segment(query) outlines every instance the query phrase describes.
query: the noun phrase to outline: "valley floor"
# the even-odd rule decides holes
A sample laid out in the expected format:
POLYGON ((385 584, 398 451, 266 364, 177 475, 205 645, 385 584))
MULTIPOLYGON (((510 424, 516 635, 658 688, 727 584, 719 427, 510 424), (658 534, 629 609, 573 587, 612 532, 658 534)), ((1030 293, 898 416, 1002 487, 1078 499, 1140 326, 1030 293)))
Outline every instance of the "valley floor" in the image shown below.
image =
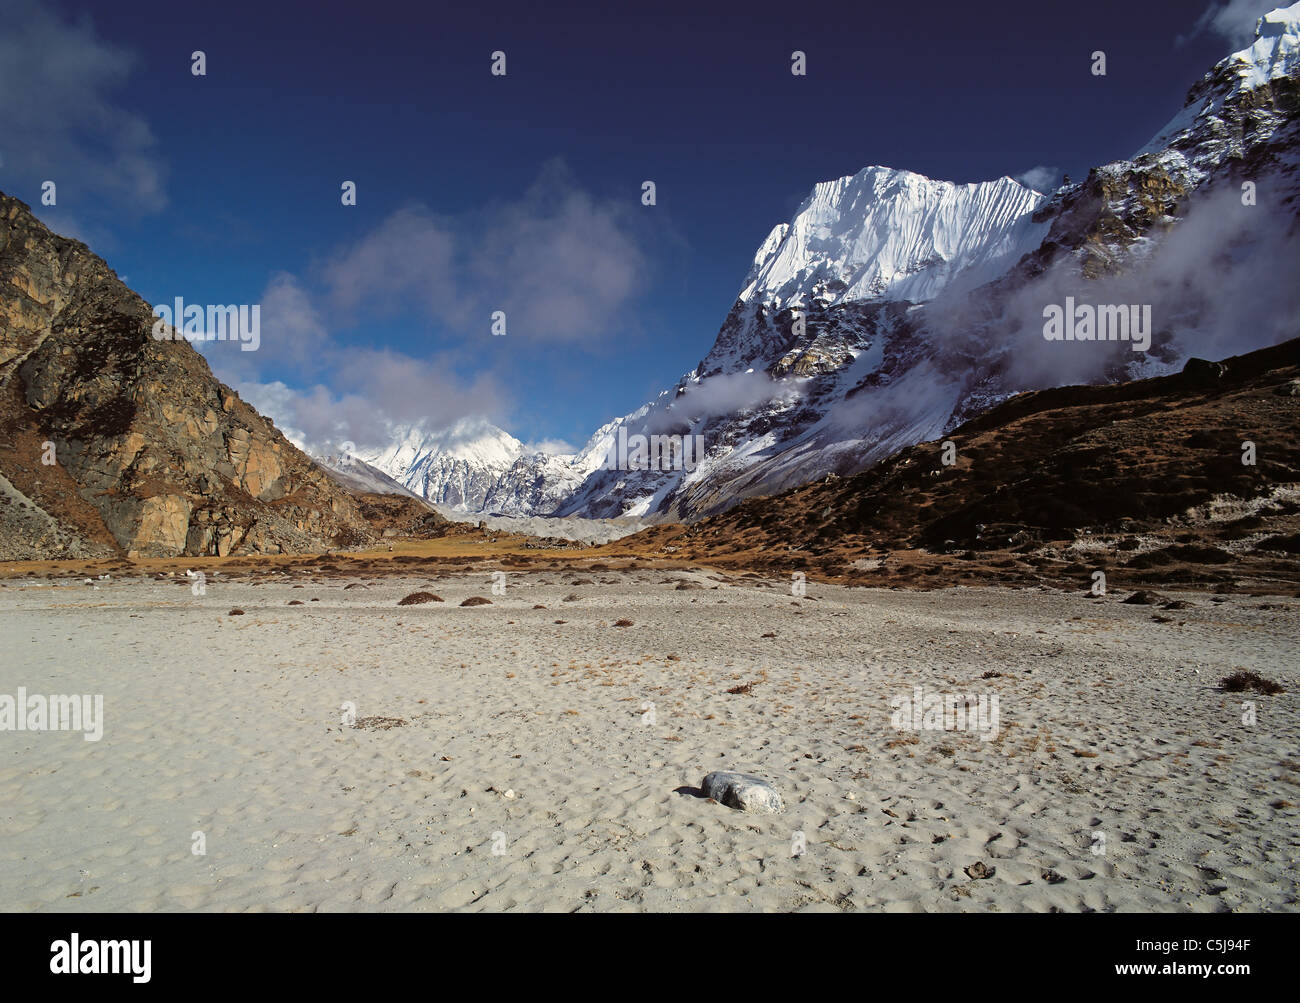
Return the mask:
POLYGON ((326 578, 306 570, 271 566, 240 581, 209 580, 202 597, 180 582, 134 577, 97 582, 10 580, 0 590, 0 694, 103 694, 104 733, 97 743, 70 732, 0 731, 0 905, 9 910, 889 910, 894 911, 1295 910, 1300 889, 1300 663, 1300 600, 1180 593, 1188 608, 1172 611, 1037 589, 868 590, 809 584, 806 597, 792 597, 789 584, 705 570, 511 572, 502 596, 485 573, 326 578), (922 693, 998 697, 997 732, 895 729, 890 698, 912 696, 922 693), (691 794, 708 771, 739 769, 771 780, 786 802, 784 814, 748 815, 691 794), (1284 684, 1279 695, 1222 692, 1218 680, 1239 666, 1284 684), (434 592, 447 601, 398 607, 415 590, 434 592), (341 721, 354 704, 357 727, 341 721), (492 605, 459 606, 474 595, 492 605))

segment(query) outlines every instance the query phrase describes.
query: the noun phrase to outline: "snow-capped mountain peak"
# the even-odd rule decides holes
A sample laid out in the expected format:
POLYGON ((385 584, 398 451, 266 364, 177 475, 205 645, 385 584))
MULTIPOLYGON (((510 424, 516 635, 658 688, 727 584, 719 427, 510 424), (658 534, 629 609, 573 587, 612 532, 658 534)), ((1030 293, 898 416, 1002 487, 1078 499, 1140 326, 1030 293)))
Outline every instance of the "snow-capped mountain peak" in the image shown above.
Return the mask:
POLYGON ((1257 22, 1256 39, 1250 46, 1229 56, 1225 61, 1238 77, 1237 91, 1251 90, 1277 78, 1292 76, 1300 69, 1300 2, 1287 7, 1276 9, 1265 14, 1257 22))
POLYGON ((521 441, 483 418, 465 418, 446 428, 430 430, 419 424, 394 428, 390 445, 382 448, 357 450, 355 456, 386 474, 428 501, 462 511, 479 511, 496 481, 527 451, 521 441))
MULTIPOLYGON (((1147 155, 1159 155, 1170 148, 1189 147, 1193 139, 1199 138, 1215 160, 1221 158, 1221 147, 1232 144, 1235 128, 1222 122, 1225 106, 1252 92, 1300 74, 1300 2, 1265 13, 1257 22, 1255 41, 1249 46, 1226 57, 1192 87, 1184 106, 1132 159, 1147 155)), ((1204 151, 1190 150, 1193 169, 1201 166, 1195 162, 1204 158, 1204 151)), ((1273 113, 1262 104, 1254 114, 1266 119, 1273 113)))
POLYGON ((435 454, 455 459, 463 459, 490 465, 507 465, 525 450, 523 444, 508 433, 483 418, 464 418, 449 427, 431 431, 418 424, 395 430, 394 445, 384 452, 396 460, 407 457, 414 459, 427 454, 435 454))
POLYGON ((1030 218, 1045 197, 1007 177, 988 182, 961 184, 936 180, 908 171, 872 165, 853 175, 817 184, 788 224, 775 226, 759 249, 739 297, 742 302, 756 301, 776 310, 813 302, 824 308, 848 301, 879 300, 926 301, 957 280, 970 287, 991 280, 1041 240, 1044 230, 1030 218))

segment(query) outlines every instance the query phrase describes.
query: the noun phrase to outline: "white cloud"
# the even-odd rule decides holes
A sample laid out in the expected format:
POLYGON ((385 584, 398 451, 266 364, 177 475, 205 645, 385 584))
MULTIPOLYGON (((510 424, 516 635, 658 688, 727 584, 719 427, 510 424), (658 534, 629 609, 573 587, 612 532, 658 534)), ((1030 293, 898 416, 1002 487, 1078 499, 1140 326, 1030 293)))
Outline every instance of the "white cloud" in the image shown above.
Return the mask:
POLYGON ((488 413, 498 410, 503 394, 491 376, 480 376, 463 385, 435 360, 420 360, 398 353, 334 347, 337 377, 330 386, 320 382, 303 388, 290 387, 282 381, 238 381, 234 388, 257 410, 268 417, 300 448, 323 451, 349 440, 363 448, 389 444, 390 423, 425 422, 430 429, 448 426, 467 414, 488 413))
POLYGON ((765 372, 746 371, 742 373, 721 373, 685 385, 685 393, 675 397, 667 407, 653 410, 646 427, 653 432, 673 428, 681 424, 746 410, 763 405, 779 398, 789 400, 801 395, 797 386, 772 380, 765 372))
POLYGON ((195 342, 219 377, 234 385, 257 409, 270 417, 292 441, 317 450, 347 439, 366 447, 386 442, 390 423, 426 421, 432 428, 452 423, 466 414, 498 412, 504 395, 493 376, 481 374, 466 381, 459 378, 447 352, 419 358, 395 350, 343 343, 331 330, 317 297, 288 272, 274 275, 261 296, 261 340, 257 352, 232 351, 229 342, 195 342), (291 373, 302 388, 293 388, 280 379, 267 379, 267 373, 291 373))
POLYGON ((387 443, 390 423, 425 422, 431 427, 447 426, 467 414, 498 413, 505 396, 494 377, 485 373, 462 381, 446 352, 418 358, 393 349, 344 344, 332 333, 315 298, 292 274, 280 273, 272 278, 262 296, 261 342, 257 352, 232 351, 229 342, 195 342, 219 376, 232 384, 253 406, 272 419, 295 444, 319 450, 348 439, 366 447, 387 443), (292 387, 279 379, 266 380, 266 372, 290 372, 302 387, 292 387))
POLYGON ((538 180, 520 201, 491 210, 481 222, 481 235, 468 255, 466 280, 472 291, 469 298, 480 303, 484 316, 496 309, 506 310, 510 335, 532 340, 580 341, 617 335, 614 325, 619 312, 645 284, 640 280, 648 264, 636 241, 631 236, 630 201, 616 203, 598 200, 579 188, 562 163, 554 160, 544 167, 538 180))
POLYGON ((1207 31, 1229 43, 1235 51, 1250 45, 1255 37, 1256 23, 1262 15, 1281 5, 1277 0, 1227 0, 1226 4, 1214 0, 1200 16, 1189 33, 1178 37, 1177 42, 1181 44, 1203 31, 1207 31))
MULTIPOLYGON (((1240 191, 1231 184, 1199 190, 1180 209, 1180 221, 1124 272, 1088 279, 1081 277, 1078 259, 1067 254, 997 304, 997 313, 990 316, 988 297, 941 296, 927 305, 925 336, 948 373, 960 372, 971 362, 1002 355, 1007 365, 999 380, 1010 389, 1104 382, 1119 375, 1121 366, 1144 362, 1152 364, 1189 356, 1218 359, 1274 344, 1293 336, 1300 321, 1300 287, 1292 280, 1300 258, 1300 235, 1292 229, 1290 214, 1259 212, 1257 206, 1242 206, 1240 191), (1151 307, 1153 342, 1147 357, 1139 354, 1126 342, 1056 342, 1043 339, 1044 307, 1064 304, 1067 296, 1092 304, 1136 304, 1151 307)), ((1261 186, 1260 205, 1280 197, 1277 191, 1261 186)))
POLYGON ((132 53, 100 38, 88 16, 69 22, 40 0, 8 0, 0 33, 0 134, 5 145, 5 188, 34 202, 42 180, 54 180, 59 186, 60 202, 108 202, 121 212, 152 212, 165 207, 164 172, 156 138, 144 118, 116 105, 106 96, 123 84, 136 63, 132 53))
POLYGON ((1056 190, 1060 183, 1062 176, 1061 168, 1041 165, 1032 168, 1019 175, 1013 179, 1040 193, 1048 194, 1056 190))
POLYGON ((302 381, 317 379, 334 364, 333 356, 337 349, 314 297, 293 275, 282 271, 271 278, 257 302, 260 307, 259 342, 257 351, 232 350, 230 342, 198 340, 193 343, 221 378, 233 384, 245 382, 257 383, 267 371, 291 371, 302 381))
POLYGON ((354 245, 341 250, 325 265, 323 277, 332 306, 352 313, 362 308, 371 316, 395 313, 414 302, 431 314, 441 315, 455 292, 452 276, 455 242, 450 230, 421 206, 412 206, 396 211, 354 245))
POLYGON ((580 188, 560 160, 545 164, 535 184, 519 199, 476 211, 441 217, 416 204, 394 212, 355 243, 336 251, 314 277, 330 307, 347 315, 384 316, 413 310, 474 339, 489 332, 493 312, 505 310, 509 337, 530 341, 581 341, 617 335, 620 313, 642 288, 647 261, 635 237, 631 204, 598 199, 580 188))
POLYGON ((551 456, 575 455, 578 451, 578 447, 566 441, 558 439, 544 439, 539 441, 525 444, 525 449, 532 453, 541 453, 551 456))

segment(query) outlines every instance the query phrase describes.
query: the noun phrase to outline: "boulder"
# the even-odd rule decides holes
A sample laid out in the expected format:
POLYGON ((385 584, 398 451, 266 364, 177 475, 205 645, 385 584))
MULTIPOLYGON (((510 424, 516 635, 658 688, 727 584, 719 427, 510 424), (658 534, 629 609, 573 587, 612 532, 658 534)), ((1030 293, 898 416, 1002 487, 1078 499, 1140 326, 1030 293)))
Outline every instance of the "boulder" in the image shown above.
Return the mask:
POLYGON ((711 773, 704 778, 701 787, 704 796, 711 798, 728 807, 747 812, 781 812, 784 807, 781 797, 769 783, 759 777, 742 773, 720 771, 711 773))

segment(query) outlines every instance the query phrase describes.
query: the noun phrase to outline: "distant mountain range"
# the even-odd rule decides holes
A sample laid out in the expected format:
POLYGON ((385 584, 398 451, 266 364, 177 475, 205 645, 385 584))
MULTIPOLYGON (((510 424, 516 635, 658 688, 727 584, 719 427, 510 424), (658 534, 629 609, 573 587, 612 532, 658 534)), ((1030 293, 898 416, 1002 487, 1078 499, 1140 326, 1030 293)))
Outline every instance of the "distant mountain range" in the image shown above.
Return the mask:
POLYGON ((576 456, 531 453, 509 434, 486 422, 463 422, 452 430, 395 429, 393 446, 357 455, 423 498, 470 512, 691 519, 828 474, 852 474, 916 442, 932 439, 1017 392, 1073 383, 1098 383, 1175 372, 1190 355, 1221 356, 1289 338, 1297 315, 1297 109, 1300 105, 1300 3, 1262 17, 1254 44, 1223 59, 1192 88, 1183 109, 1134 157, 1094 168, 1086 178, 1044 195, 1010 179, 960 185, 878 165, 815 187, 788 223, 777 224, 759 248, 713 346, 696 367, 654 400, 600 428, 576 456), (1068 303, 1145 305, 1154 319, 1148 352, 1134 352, 1130 343, 1063 343, 1044 340, 1043 310, 1068 303), (702 435, 706 454, 694 470, 602 470, 620 428, 629 434, 702 435))

